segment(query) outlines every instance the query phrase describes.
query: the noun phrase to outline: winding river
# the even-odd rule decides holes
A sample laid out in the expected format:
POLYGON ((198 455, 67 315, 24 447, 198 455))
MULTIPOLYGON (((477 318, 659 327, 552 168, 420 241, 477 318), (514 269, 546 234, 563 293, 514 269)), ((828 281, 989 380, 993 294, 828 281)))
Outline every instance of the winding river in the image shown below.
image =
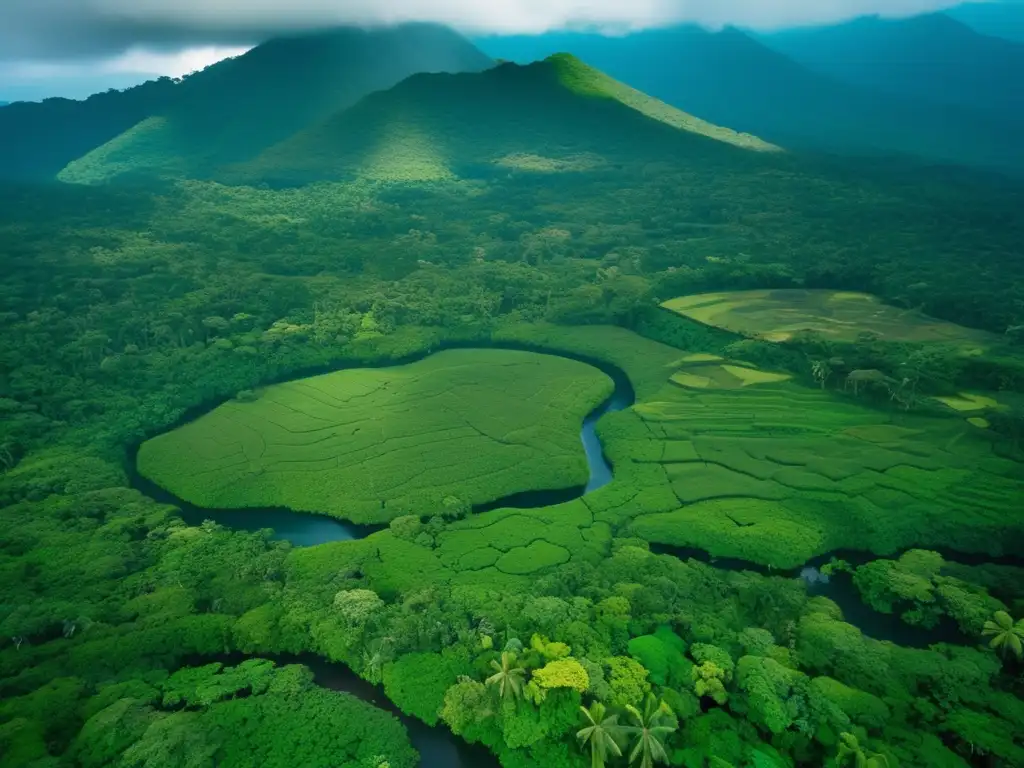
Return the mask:
MULTIPOLYGON (((875 557, 869 553, 846 552, 826 554, 793 571, 770 570, 752 562, 727 558, 714 558, 702 550, 652 545, 653 552, 702 561, 724 570, 749 570, 771 575, 803 579, 810 594, 826 596, 839 605, 846 620, 868 636, 910 647, 926 647, 936 642, 974 643, 950 621, 929 630, 907 625, 896 616, 878 613, 862 602, 849 574, 828 578, 819 570, 834 555, 857 565, 875 557)), ((310 546, 328 542, 361 538, 387 526, 356 525, 322 515, 298 513, 282 508, 223 510, 199 508, 180 499, 136 473, 133 454, 130 469, 133 486, 152 498, 178 507, 186 523, 197 526, 207 519, 234 529, 253 531, 271 528, 273 539, 286 540, 297 546, 310 546)), ((283 663, 298 661, 312 667, 318 684, 337 690, 346 691, 397 715, 409 731, 414 745, 421 754, 421 768, 489 768, 499 763, 486 749, 468 746, 442 726, 430 727, 397 711, 380 690, 361 679, 341 664, 331 664, 311 655, 299 657, 271 657, 283 663)), ((636 400, 633 388, 624 371, 587 357, 563 354, 568 358, 593 365, 611 377, 616 387, 611 396, 584 419, 580 437, 589 468, 589 479, 585 486, 555 491, 524 492, 473 508, 476 514, 499 508, 536 508, 566 502, 610 484, 614 473, 597 435, 597 423, 605 414, 630 408, 636 400)), ((497 344, 492 347, 551 353, 528 345, 497 344)), ((943 553, 964 563, 976 559, 956 553, 943 553)), ((993 560, 978 557, 977 562, 993 560)))

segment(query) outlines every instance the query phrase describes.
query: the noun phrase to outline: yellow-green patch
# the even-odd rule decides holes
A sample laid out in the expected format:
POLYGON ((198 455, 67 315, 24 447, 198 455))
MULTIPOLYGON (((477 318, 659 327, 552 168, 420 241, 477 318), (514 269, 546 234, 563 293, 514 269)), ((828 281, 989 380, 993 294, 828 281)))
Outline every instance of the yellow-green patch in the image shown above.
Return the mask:
POLYGON ((935 398, 949 407, 961 412, 967 412, 999 407, 998 401, 991 397, 974 393, 962 392, 955 396, 940 396, 935 398))
POLYGON ((743 386, 747 386, 761 384, 776 383, 789 380, 792 377, 788 374, 775 373, 752 368, 741 367, 736 365, 722 365, 721 367, 730 374, 741 380, 743 386))
POLYGON ((680 297, 663 302, 663 307, 696 321, 737 333, 772 341, 783 341, 802 331, 813 331, 840 341, 854 341, 862 331, 876 334, 884 340, 898 342, 939 342, 957 345, 966 352, 982 349, 996 341, 994 334, 931 318, 916 311, 889 306, 869 294, 817 290, 785 289, 724 292, 680 297))

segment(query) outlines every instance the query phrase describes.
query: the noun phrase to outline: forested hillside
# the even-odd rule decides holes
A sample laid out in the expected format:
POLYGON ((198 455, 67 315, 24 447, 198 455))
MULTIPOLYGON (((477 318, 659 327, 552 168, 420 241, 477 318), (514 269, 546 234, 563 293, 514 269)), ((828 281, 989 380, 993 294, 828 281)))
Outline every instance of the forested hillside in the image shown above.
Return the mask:
MULTIPOLYGON (((899 154, 997 169, 1024 170, 1024 155, 1017 127, 986 120, 961 107, 891 97, 886 92, 860 87, 809 69, 739 30, 728 27, 717 33, 691 25, 612 37, 580 33, 555 33, 535 36, 483 37, 475 42, 492 57, 526 63, 564 50, 619 80, 700 118, 795 149, 813 149, 838 153, 899 154)), ((1020 87, 1009 83, 1007 91, 1020 87)))
POLYGON ((171 78, 162 78, 125 91, 112 91, 95 95, 84 101, 61 99, 48 99, 40 103, 22 102, 9 105, 0 112, 0 180, 41 181, 53 179, 66 164, 115 137, 155 112, 164 110, 175 98, 177 86, 171 78))
POLYGON ((674 165, 685 159, 694 164, 717 163, 745 165, 745 155, 774 154, 779 149, 756 138, 706 123, 615 81, 571 56, 557 55, 525 67, 506 63, 480 74, 416 75, 388 91, 374 94, 356 105, 266 151, 255 161, 221 175, 227 181, 264 181, 290 183, 343 179, 427 181, 515 172, 590 173, 617 165, 659 161, 674 165))
POLYGON ((380 30, 345 28, 318 34, 271 40, 243 55, 212 66, 182 82, 172 108, 158 112, 74 162, 59 175, 67 182, 93 182, 128 175, 208 176, 224 165, 251 159, 261 151, 318 122, 372 92, 385 89, 415 73, 479 71, 493 63, 459 35, 444 28, 428 25, 408 25, 380 30))

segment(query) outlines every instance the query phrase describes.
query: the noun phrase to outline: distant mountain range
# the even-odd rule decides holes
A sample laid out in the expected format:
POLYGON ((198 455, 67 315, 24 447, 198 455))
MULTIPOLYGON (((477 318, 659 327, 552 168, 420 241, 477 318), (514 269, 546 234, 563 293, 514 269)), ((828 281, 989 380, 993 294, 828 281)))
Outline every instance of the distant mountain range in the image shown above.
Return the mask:
POLYGON ((999 2, 975 2, 962 4, 944 11, 947 15, 967 25, 976 31, 983 34, 1024 43, 1024 0, 1003 0, 999 2))
POLYGON ((752 136, 740 134, 693 117, 618 82, 569 55, 561 54, 524 66, 508 62, 484 72, 449 75, 417 75, 388 90, 370 95, 358 104, 264 152, 257 160, 237 167, 226 175, 229 181, 293 184, 332 179, 355 179, 428 181, 458 177, 479 177, 523 171, 538 172, 600 170, 620 163, 685 161, 689 163, 743 162, 742 158, 779 152, 778 148, 752 136))
POLYGON ((316 34, 274 39, 234 59, 225 60, 185 79, 168 105, 71 164, 60 174, 63 181, 110 179, 126 172, 205 176, 222 166, 250 159, 272 145, 352 104, 371 92, 388 88, 415 73, 480 71, 494 63, 460 35, 442 26, 425 24, 409 24, 381 29, 344 28, 316 34))
MULTIPOLYGON (((881 93, 881 84, 847 82, 838 75, 818 72, 732 27, 715 33, 691 25, 616 37, 582 34, 481 38, 484 52, 450 29, 427 23, 380 29, 341 28, 317 34, 278 38, 179 81, 164 78, 121 92, 106 92, 80 102, 60 99, 10 105, 0 112, 0 178, 95 183, 130 177, 187 177, 242 181, 269 180, 284 184, 335 178, 430 179, 530 171, 598 169, 634 161, 749 162, 783 148, 844 154, 913 155, 940 162, 1024 173, 1024 146, 1018 124, 966 103, 939 104, 927 98, 881 93), (520 63, 496 66, 491 56, 520 63)), ((957 39, 973 41, 964 67, 978 75, 986 60, 977 41, 995 43, 984 50, 1017 49, 1016 45, 977 34, 951 20, 926 22, 956 28, 957 39)), ((880 34, 875 24, 865 24, 856 34, 880 34)), ((916 30, 914 25, 894 24, 891 30, 916 30)), ((906 89, 926 87, 907 79, 906 89)))
POLYGON ((614 37, 570 33, 523 36, 477 38, 476 43, 492 57, 525 63, 564 50, 616 78, 703 119, 794 148, 809 148, 833 152, 906 153, 936 160, 994 168, 1024 170, 1024 147, 1017 129, 963 107, 912 101, 844 82, 812 70, 735 28, 712 32, 696 26, 684 26, 614 37))
POLYGON ((812 70, 853 85, 905 98, 985 112, 997 120, 1024 120, 1024 44, 980 34, 961 22, 943 14, 927 14, 905 19, 860 18, 844 24, 786 31, 760 37, 766 44, 812 70))

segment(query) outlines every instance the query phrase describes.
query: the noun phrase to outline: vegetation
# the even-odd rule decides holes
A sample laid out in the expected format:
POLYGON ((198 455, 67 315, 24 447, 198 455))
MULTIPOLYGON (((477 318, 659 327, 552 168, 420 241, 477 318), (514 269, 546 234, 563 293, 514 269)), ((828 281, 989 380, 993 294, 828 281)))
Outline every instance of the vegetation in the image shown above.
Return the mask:
POLYGON ((994 335, 946 322, 942 322, 913 311, 886 305, 868 294, 819 290, 792 290, 728 292, 681 297, 664 302, 662 306, 694 320, 748 336, 755 336, 771 341, 785 341, 802 332, 816 332, 831 340, 853 342, 862 334, 872 334, 885 341, 953 344, 963 346, 967 351, 996 343, 994 335))
MULTIPOLYGON (((1008 108, 1019 104, 1019 91, 999 87, 1004 73, 1020 70, 1020 53, 1007 51, 1000 41, 959 34, 946 35, 933 28, 887 39, 854 33, 849 45, 825 41, 823 56, 782 55, 772 47, 800 49, 799 43, 786 47, 786 36, 826 38, 835 28, 815 28, 762 37, 730 26, 714 31, 697 25, 680 25, 611 36, 595 32, 557 32, 525 36, 488 36, 474 40, 489 56, 526 64, 563 51, 652 96, 710 122, 755 135, 794 151, 816 150, 847 155, 858 152, 871 157, 896 154, 923 158, 930 162, 968 164, 1003 171, 1024 169, 1024 156, 1019 140, 1019 112, 1008 108), (856 69, 868 69, 875 78, 836 79, 856 69)), ((862 20, 861 26, 897 27, 901 20, 862 20)), ((1000 26, 1006 36, 1020 21, 1010 20, 1000 26)), ((903 21, 908 27, 923 19, 903 21)))
POLYGON ((139 472, 191 503, 210 508, 279 507, 331 515, 363 523, 387 522, 402 515, 459 517, 475 506, 521 491, 569 489, 586 483, 587 471, 578 438, 579 423, 611 393, 612 382, 597 370, 571 360, 525 352, 486 350, 449 350, 415 363, 391 368, 347 370, 273 386, 241 400, 229 401, 201 418, 143 444, 138 454, 139 472))
MULTIPOLYGON (((229 183, 263 183, 291 185, 330 180, 437 182, 461 178, 491 178, 505 169, 546 173, 583 173, 595 169, 606 173, 616 165, 686 157, 702 165, 717 165, 733 155, 771 156, 779 149, 754 137, 702 121, 615 81, 571 56, 557 55, 527 66, 505 63, 481 73, 417 75, 384 92, 373 94, 357 104, 265 151, 255 160, 224 172, 217 177, 229 183)), ((744 165, 758 161, 736 158, 744 165)))
MULTIPOLYGON (((135 186, 10 186, 0 189, 0 584, 0 753, 14 765, 179 765, 276 765, 411 766, 416 761, 397 721, 291 662, 343 665, 371 685, 363 695, 493 753, 506 768, 654 765, 750 768, 858 764, 950 767, 1024 765, 1016 618, 1024 615, 1021 568, 989 559, 1021 551, 1022 453, 1015 415, 1024 382, 1016 351, 1021 314, 1020 187, 977 177, 890 164, 875 170, 743 147, 666 124, 590 87, 609 85, 566 59, 531 68, 499 68, 480 75, 418 76, 347 111, 423 104, 410 118, 425 146, 465 146, 430 183, 359 180, 273 189, 183 179, 135 186), (363 452, 329 492, 310 480, 275 482, 274 491, 313 496, 318 509, 389 523, 364 537, 304 547, 209 522, 196 526, 132 486, 136 446, 143 470, 183 495, 219 505, 241 496, 244 483, 206 482, 216 456, 252 450, 251 430, 273 436, 274 460, 325 458, 302 433, 302 429, 351 424, 326 459, 363 452), (745 338, 660 309, 667 297, 738 290, 866 291, 999 336, 977 356, 926 343, 797 335, 787 343, 745 338), (612 390, 606 371, 635 394, 634 406, 602 416, 597 427, 613 481, 562 504, 467 512, 515 490, 575 486, 585 478, 578 434, 581 417, 612 390), (865 604, 842 609, 786 570, 841 548, 860 550, 848 567, 865 604), (954 620, 962 635, 918 649, 875 640, 852 624, 888 611, 924 629, 954 620), (658 551, 672 545, 745 560, 736 570, 658 551), (494 85, 506 77, 509 107, 490 116, 494 85), (453 144, 434 131, 460 120, 453 144), (451 101, 427 95, 442 82, 451 101)), ((427 176, 433 159, 374 153, 375 167, 427 176)))
POLYGON ((175 84, 164 103, 140 116, 138 122, 68 158, 57 177, 66 182, 91 184, 114 180, 122 176, 209 176, 224 165, 252 159, 265 149, 351 105, 368 94, 391 87, 414 73, 480 71, 493 63, 458 34, 445 28, 426 24, 409 24, 383 29, 342 28, 317 34, 274 39, 236 58, 222 61, 175 84))

